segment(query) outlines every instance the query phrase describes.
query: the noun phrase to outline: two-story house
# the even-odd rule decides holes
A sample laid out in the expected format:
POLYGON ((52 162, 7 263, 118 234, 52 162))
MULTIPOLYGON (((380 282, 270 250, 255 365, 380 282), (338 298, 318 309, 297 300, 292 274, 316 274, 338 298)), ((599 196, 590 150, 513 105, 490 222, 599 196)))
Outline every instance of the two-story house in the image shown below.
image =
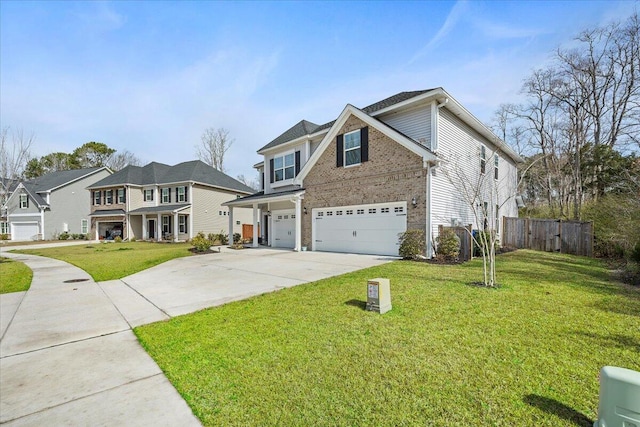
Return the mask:
MULTIPOLYGON (((197 232, 216 233, 227 230, 229 209, 221 204, 233 197, 240 197, 251 194, 254 190, 225 174, 198 160, 181 163, 173 166, 155 162, 142 166, 128 166, 110 176, 87 187, 90 192, 91 208, 91 234, 97 239, 113 239, 119 236, 123 239, 163 240, 182 241, 192 238, 197 232)), ((230 233, 240 233, 243 223, 248 224, 252 222, 250 210, 238 210, 230 233)))
POLYGON ((431 256, 439 225, 472 224, 476 228, 499 225, 501 217, 518 215, 515 201, 516 163, 523 161, 518 155, 442 88, 399 93, 361 109, 347 104, 336 120, 319 126, 304 119, 258 150, 264 160, 255 165, 262 176, 262 192, 225 203, 233 211, 234 207, 253 208, 255 224, 260 219, 262 241, 273 247, 354 253, 397 255, 399 246, 398 235, 408 229, 419 229, 425 232, 427 256, 431 256), (481 181, 482 202, 497 217, 495 221, 477 220, 469 203, 465 203, 465 188, 481 181), (488 178, 480 181, 476 177, 488 178))
POLYGON ((111 171, 105 167, 81 169, 51 172, 35 179, 15 182, 11 183, 7 188, 9 196, 6 200, 3 209, 2 234, 8 234, 11 240, 17 241, 54 239, 62 233, 83 234, 88 234, 90 204, 86 196, 86 187, 110 175, 111 171))

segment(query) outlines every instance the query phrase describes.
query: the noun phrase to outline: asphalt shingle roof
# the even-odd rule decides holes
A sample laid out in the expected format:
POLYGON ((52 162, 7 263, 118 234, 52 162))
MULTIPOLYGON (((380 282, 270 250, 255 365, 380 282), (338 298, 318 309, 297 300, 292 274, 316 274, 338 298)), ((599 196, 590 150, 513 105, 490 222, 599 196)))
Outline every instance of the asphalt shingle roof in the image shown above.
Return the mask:
POLYGON ((48 191, 52 189, 68 183, 103 168, 101 167, 93 167, 95 168, 73 169, 75 170, 56 171, 48 173, 37 178, 32 179, 25 182, 29 184, 31 188, 38 192, 48 191))
MULTIPOLYGON (((335 120, 322 125, 318 125, 305 120, 303 120, 298 123, 258 150, 258 152, 267 149, 275 147, 287 142, 303 136, 309 135, 331 127, 335 122, 335 120)), ((415 91, 401 92, 363 108, 361 110, 369 115, 380 110, 407 100, 433 90, 432 89, 415 91)))
POLYGON ((155 162, 150 163, 142 167, 136 166, 128 166, 117 172, 95 183, 88 188, 96 188, 129 184, 142 186, 147 185, 157 185, 182 182, 188 182, 192 181, 210 185, 216 187, 225 188, 242 192, 251 193, 255 191, 242 183, 199 160, 193 160, 172 166, 155 162))

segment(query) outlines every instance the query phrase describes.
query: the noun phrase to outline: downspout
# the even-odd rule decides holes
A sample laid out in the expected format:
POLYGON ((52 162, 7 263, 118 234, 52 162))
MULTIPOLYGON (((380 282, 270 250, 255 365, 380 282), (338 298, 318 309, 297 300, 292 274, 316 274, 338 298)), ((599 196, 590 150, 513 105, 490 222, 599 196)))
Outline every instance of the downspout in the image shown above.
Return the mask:
POLYGON ((429 259, 433 257, 432 232, 432 227, 431 196, 432 191, 431 190, 431 163, 427 163, 426 192, 425 198, 426 220, 426 231, 425 235, 426 241, 426 247, 425 256, 429 259))
POLYGON ((44 208, 40 207, 41 219, 41 239, 39 240, 44 240, 45 238, 45 221, 44 208))

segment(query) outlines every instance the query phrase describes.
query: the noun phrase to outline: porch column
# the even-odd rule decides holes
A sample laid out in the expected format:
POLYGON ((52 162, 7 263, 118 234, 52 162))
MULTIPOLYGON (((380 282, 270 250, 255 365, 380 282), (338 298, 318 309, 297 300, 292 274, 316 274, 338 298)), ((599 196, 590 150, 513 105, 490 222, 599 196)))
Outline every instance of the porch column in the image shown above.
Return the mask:
POLYGON ((141 239, 143 240, 147 240, 148 236, 147 227, 147 221, 146 214, 143 213, 142 216, 142 234, 141 239))
POLYGON ((229 205, 228 219, 229 217, 228 228, 228 236, 229 244, 232 245, 233 243, 233 235, 234 231, 233 223, 234 225, 233 214, 233 207, 229 205))
POLYGON ((179 233, 178 226, 178 214, 176 211, 173 216, 174 225, 173 223, 174 234, 173 232, 174 237, 173 241, 176 242, 178 242, 178 231, 179 233))
POLYGON ((253 237, 252 235, 253 239, 252 247, 257 248, 258 246, 258 206, 255 202, 253 205, 253 237))
POLYGON ((295 223, 295 244, 294 251, 301 251, 301 223, 302 217, 301 200, 298 196, 295 200, 295 210, 296 214, 295 223))
POLYGON ((161 241, 162 239, 162 226, 161 221, 162 223, 162 218, 160 214, 157 215, 156 226, 156 241, 161 241))

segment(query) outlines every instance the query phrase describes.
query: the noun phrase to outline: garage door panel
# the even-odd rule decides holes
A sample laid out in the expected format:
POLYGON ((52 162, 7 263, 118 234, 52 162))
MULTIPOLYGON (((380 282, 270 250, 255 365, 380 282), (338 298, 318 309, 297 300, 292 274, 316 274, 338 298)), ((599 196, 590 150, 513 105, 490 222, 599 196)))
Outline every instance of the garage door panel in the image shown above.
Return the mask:
POLYGON ((35 240, 38 238, 39 228, 37 223, 13 223, 12 226, 12 240, 20 241, 35 240))
POLYGON ((314 241, 316 250, 326 251, 388 255, 397 256, 399 247, 398 235, 406 230, 406 202, 399 202, 369 205, 363 205, 317 209, 313 210, 315 228, 314 241), (342 211, 342 215, 337 214, 342 211))

